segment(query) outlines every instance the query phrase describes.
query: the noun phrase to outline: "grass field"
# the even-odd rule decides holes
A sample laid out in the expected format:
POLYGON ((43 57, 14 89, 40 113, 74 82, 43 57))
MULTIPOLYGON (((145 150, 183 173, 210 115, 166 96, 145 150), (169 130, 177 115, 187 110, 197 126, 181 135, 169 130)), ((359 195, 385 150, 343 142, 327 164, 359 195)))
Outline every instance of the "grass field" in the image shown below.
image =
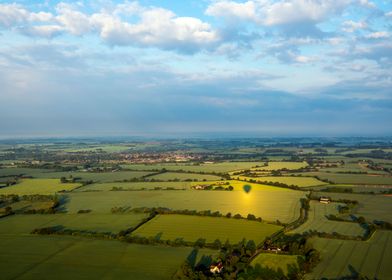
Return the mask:
POLYGON ((257 165, 261 165, 264 163, 258 162, 220 162, 216 163, 204 163, 195 165, 193 164, 136 164, 132 164, 122 165, 123 168, 134 170, 160 170, 164 168, 170 171, 176 171, 180 170, 194 172, 216 172, 221 173, 238 170, 248 169, 253 167, 257 165))
MULTIPOLYGON (((326 183, 318 180, 316 178, 310 177, 303 177, 285 176, 287 177, 281 176, 276 176, 256 177, 252 177, 238 176, 239 179, 244 180, 255 180, 261 182, 276 182, 283 183, 289 185, 295 185, 299 187, 310 187, 315 186, 326 185, 326 183)), ((235 176, 233 176, 233 178, 238 178, 235 176)))
POLYGON ((299 199, 305 196, 305 192, 294 191, 286 189, 273 187, 264 187, 260 186, 258 190, 252 190, 249 194, 242 191, 150 191, 124 192, 76 192, 68 193, 69 200, 65 207, 71 213, 75 213, 81 209, 92 209, 94 213, 108 213, 112 207, 124 206, 139 207, 167 207, 173 209, 186 209, 219 211, 225 214, 230 211, 233 214, 239 213, 244 216, 250 213, 270 221, 274 221, 278 219, 283 222, 289 222, 298 218, 299 214, 300 204, 299 199))
POLYGON ((322 204, 316 201, 310 201, 310 209, 308 219, 304 224, 289 233, 303 233, 311 230, 319 232, 332 233, 336 232, 343 235, 354 236, 364 236, 365 231, 360 225, 356 223, 335 221, 328 220, 325 216, 330 214, 337 215, 338 213, 338 203, 322 204))
POLYGON ((305 176, 317 176, 322 179, 326 179, 331 181, 337 184, 363 184, 388 185, 392 185, 392 177, 390 176, 375 175, 357 174, 339 174, 335 173, 317 172, 308 172, 304 173, 296 173, 305 176))
POLYGON ((207 180, 219 180, 221 177, 213 175, 201 174, 185 173, 166 172, 157 175, 151 176, 150 175, 149 179, 161 180, 165 181, 170 180, 178 180, 182 181, 187 180, 196 180, 200 181, 207 180))
POLYGON ((256 245, 261 242, 267 237, 283 228, 280 226, 253 221, 223 218, 207 217, 180 215, 159 215, 152 220, 138 228, 133 234, 148 237, 160 236, 161 240, 174 240, 177 238, 182 238, 186 241, 195 241, 200 238, 206 239, 206 243, 211 243, 218 238, 223 244, 227 239, 231 243, 238 243, 243 239, 256 241, 256 245))
POLYGON ((252 170, 264 170, 268 171, 284 169, 293 170, 299 169, 305 167, 309 165, 305 162, 283 162, 285 161, 278 162, 274 162, 270 161, 272 162, 268 162, 268 166, 263 166, 252 168, 252 170))
POLYGON ((392 223, 392 215, 389 213, 392 213, 392 197, 388 197, 383 195, 376 195, 356 194, 334 193, 321 192, 317 192, 317 195, 324 196, 328 196, 335 200, 340 199, 344 199, 355 200, 359 202, 359 205, 353 209, 353 214, 358 217, 361 216, 365 217, 365 219, 371 222, 374 220, 381 220, 386 221, 392 223))
POLYGON ((0 234, 29 234, 33 229, 38 228, 54 226, 64 226, 65 228, 84 231, 108 232, 115 233, 128 228, 136 226, 140 221, 148 215, 144 214, 101 214, 90 213, 86 214, 65 214, 43 215, 35 214, 37 215, 16 215, 5 217, 0 220, 0 234))
POLYGON ((312 190, 317 191, 321 191, 325 189, 342 189, 340 190, 347 189, 352 189, 353 193, 371 193, 369 192, 376 193, 382 193, 388 191, 392 189, 392 186, 378 185, 366 185, 346 184, 335 184, 333 185, 326 185, 322 186, 312 187, 312 190))
POLYGON ((357 241, 317 238, 313 238, 309 241, 321 253, 321 261, 313 270, 313 272, 307 275, 305 279, 322 279, 320 278, 335 279, 344 276, 352 276, 350 269, 359 272, 362 276, 366 276, 372 279, 391 279, 392 271, 392 267, 390 264, 392 257, 392 231, 376 231, 374 235, 367 241, 357 241))
POLYGON ((9 187, 1 188, 0 190, 0 194, 9 195, 7 194, 25 195, 40 194, 47 195, 51 195, 64 190, 68 191, 80 186, 79 184, 69 183, 61 183, 59 179, 23 179, 19 184, 13 185, 9 187))
POLYGON ((258 255, 257 256, 251 263, 252 266, 260 265, 262 267, 267 267, 271 269, 276 271, 280 269, 284 272, 283 273, 287 275, 289 266, 293 266, 298 268, 297 257, 299 256, 293 255, 269 254, 270 253, 268 253, 262 253, 258 255))
POLYGON ((121 188, 124 190, 139 190, 143 188, 147 190, 153 189, 157 187, 163 188, 163 189, 167 188, 184 189, 189 189, 193 182, 130 182, 116 183, 100 183, 87 185, 77 189, 76 191, 110 191, 114 187, 121 188))
POLYGON ((63 236, 42 236, 0 235, 1 250, 0 255, 0 263, 1 279, 102 279, 116 279, 165 280, 171 278, 191 252, 193 248, 179 247, 165 247, 140 245, 114 241, 87 239, 63 236))

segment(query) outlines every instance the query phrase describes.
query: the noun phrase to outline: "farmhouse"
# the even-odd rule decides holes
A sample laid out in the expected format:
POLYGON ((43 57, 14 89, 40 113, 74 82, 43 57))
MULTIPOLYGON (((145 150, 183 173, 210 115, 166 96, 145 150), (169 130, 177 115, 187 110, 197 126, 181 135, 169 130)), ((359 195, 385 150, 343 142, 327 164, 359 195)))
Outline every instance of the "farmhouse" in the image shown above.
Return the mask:
POLYGON ((198 190, 204 190, 206 187, 206 185, 196 185, 192 187, 193 189, 198 190))
POLYGON ((210 272, 214 274, 221 273, 223 269, 223 265, 222 262, 217 263, 219 264, 211 265, 210 268, 210 272))
POLYGON ((329 204, 331 202, 330 198, 326 197, 320 197, 319 201, 321 202, 319 203, 329 204))

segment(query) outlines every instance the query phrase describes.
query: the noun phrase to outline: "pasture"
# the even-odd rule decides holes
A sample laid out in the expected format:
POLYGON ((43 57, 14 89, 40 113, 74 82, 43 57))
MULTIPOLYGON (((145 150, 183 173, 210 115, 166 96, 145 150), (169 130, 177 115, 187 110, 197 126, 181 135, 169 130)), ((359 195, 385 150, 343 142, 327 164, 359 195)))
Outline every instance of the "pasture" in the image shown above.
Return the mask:
POLYGON ((381 195, 352 194, 340 193, 329 193, 318 192, 314 194, 321 196, 328 196, 335 200, 342 199, 355 200, 359 202, 358 206, 353 209, 353 214, 358 217, 363 216, 367 220, 371 222, 375 220, 379 220, 386 221, 392 223, 392 215, 389 213, 392 213, 392 197, 381 195))
POLYGON ((111 279, 124 279, 128 278, 144 280, 165 280, 171 278, 191 252, 193 248, 178 247, 148 246, 115 241, 80 238, 65 236, 38 236, 4 235, 0 234, 0 242, 2 250, 0 252, 0 270, 2 279, 111 279))
POLYGON ((256 177, 252 177, 238 176, 239 179, 248 181, 250 180, 254 180, 257 182, 265 182, 282 183, 290 186, 293 185, 297 186, 301 188, 306 187, 311 187, 315 186, 326 185, 327 183, 321 181, 315 178, 311 177, 306 177, 286 176, 287 177, 281 176, 270 176, 256 177))
POLYGON ((58 192, 63 191, 69 191, 81 185, 76 183, 61 183, 59 179, 23 179, 20 183, 7 187, 0 189, 0 194, 5 195, 13 194, 18 195, 32 195, 37 194, 48 195, 52 195, 58 192))
POLYGON ((372 237, 367 241, 358 241, 318 238, 313 238, 309 241, 321 255, 321 262, 315 267, 311 273, 306 275, 306 279, 322 279, 320 278, 335 279, 344 276, 352 276, 354 270, 363 276, 367 276, 371 279, 389 279, 392 274, 392 267, 390 263, 392 256, 392 231, 376 231, 372 237))
POLYGON ((323 232, 331 234, 335 232, 339 234, 350 236, 363 236, 365 233, 365 231, 360 225, 356 223, 329 220, 325 217, 328 215, 338 215, 338 205, 344 205, 338 203, 322 204, 316 201, 310 201, 310 208, 307 221, 299 227, 289 232, 290 233, 302 233, 306 232, 311 231, 323 232))
POLYGON ((261 242, 267 237, 283 228, 279 226, 255 221, 251 221, 240 219, 217 217, 207 217, 183 215, 177 215, 170 214, 166 215, 158 215, 155 218, 144 224, 131 234, 147 237, 153 237, 158 236, 162 240, 174 240, 181 237, 184 241, 189 241, 193 242, 201 238, 205 239, 207 243, 211 243, 218 239, 223 243, 227 240, 232 244, 240 242, 242 239, 253 240, 257 244, 261 242))
POLYGON ((185 173, 167 172, 155 175, 149 177, 149 179, 162 180, 162 181, 175 180, 183 181, 187 180, 198 181, 202 181, 217 180, 221 179, 221 177, 213 175, 205 174, 185 173))
POLYGON ((71 213, 75 213, 81 209, 90 209, 95 213, 108 213, 112 207, 129 206, 133 208, 138 207, 165 207, 178 210, 186 209, 199 211, 204 210, 219 211, 224 214, 231 212, 233 215, 237 213, 246 216, 250 213, 269 221, 279 220, 282 222, 291 222, 299 217, 300 205, 300 198, 304 197, 306 193, 287 189, 271 187, 261 187, 256 190, 252 190, 248 193, 241 191, 198 191, 194 190, 190 191, 148 191, 126 192, 74 192, 66 194, 69 200, 64 207, 71 213))
POLYGON ((280 268, 286 276, 287 275, 289 266, 297 267, 298 269, 297 255, 286 255, 270 253, 261 253, 257 255, 257 257, 250 264, 254 267, 258 265, 269 268, 277 272, 280 268))
POLYGON ((392 185, 392 176, 378 175, 356 174, 341 174, 337 173, 317 172, 307 172, 305 173, 296 173, 305 176, 316 176, 324 180, 326 179, 336 184, 359 184, 357 185, 365 184, 372 185, 370 184, 377 185, 392 185))
POLYGON ((123 190, 142 190, 140 189, 152 190, 156 188, 163 188, 161 189, 172 188, 181 190, 184 189, 189 189, 192 184, 195 184, 191 182, 120 182, 112 183, 99 183, 87 185, 77 189, 74 191, 110 191, 114 188, 119 188, 123 190))
POLYGON ((28 234, 34 229, 38 228, 56 226, 62 226, 69 229, 84 231, 104 232, 117 233, 120 231, 133 227, 140 223, 148 215, 144 214, 102 214, 89 213, 85 214, 64 214, 42 215, 38 214, 32 215, 18 215, 8 216, 0 220, 0 234, 28 234))
POLYGON ((286 169, 289 170, 294 170, 306 167, 309 165, 305 162, 295 162, 277 161, 279 162, 270 161, 267 166, 262 166, 252 168, 252 170, 258 170, 269 171, 286 169))

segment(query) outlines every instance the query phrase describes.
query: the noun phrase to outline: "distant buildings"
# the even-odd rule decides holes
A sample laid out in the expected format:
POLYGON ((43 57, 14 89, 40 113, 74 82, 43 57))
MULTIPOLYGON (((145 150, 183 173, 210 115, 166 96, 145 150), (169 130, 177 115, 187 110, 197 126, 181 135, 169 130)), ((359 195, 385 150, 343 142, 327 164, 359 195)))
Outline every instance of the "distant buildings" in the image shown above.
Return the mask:
POLYGON ((329 204, 331 201, 331 199, 327 197, 320 197, 319 202, 325 204, 329 204))

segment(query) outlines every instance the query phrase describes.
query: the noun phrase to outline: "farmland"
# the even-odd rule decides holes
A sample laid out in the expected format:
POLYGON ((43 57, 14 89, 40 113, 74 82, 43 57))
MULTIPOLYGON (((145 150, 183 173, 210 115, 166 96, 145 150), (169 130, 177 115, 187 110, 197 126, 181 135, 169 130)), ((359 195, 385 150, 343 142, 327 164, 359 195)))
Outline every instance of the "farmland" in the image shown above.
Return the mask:
POLYGON ((238 243, 243 239, 255 241, 257 244, 261 242, 267 237, 283 228, 282 227, 255 221, 241 220, 230 218, 201 217, 197 216, 174 215, 160 215, 137 229, 133 234, 149 237, 159 236, 161 240, 174 240, 179 237, 187 241, 195 241, 201 238, 205 239, 207 243, 211 243, 218 239, 223 243, 227 240, 231 243, 238 243), (177 225, 181 225, 180 229, 177 225))
POLYGON ((289 233, 302 233, 306 232, 311 231, 323 232, 331 234, 335 232, 342 235, 355 236, 362 236, 365 234, 365 230, 357 223, 337 221, 331 221, 326 218, 327 215, 338 215, 338 203, 322 204, 315 201, 310 201, 310 208, 308 220, 298 228, 297 228, 289 233))
POLYGON ((160 188, 164 189, 168 188, 181 189, 189 189, 193 183, 189 182, 119 182, 115 183, 111 182, 112 183, 99 183, 87 185, 74 191, 109 191, 114 189, 112 188, 117 188, 121 190, 142 190, 140 189, 152 190, 156 188, 160 188))
POLYGON ((319 279, 324 277, 330 279, 342 276, 352 276, 354 271, 372 279, 389 279, 392 274, 392 269, 390 262, 392 255, 392 245, 391 241, 392 235, 392 231, 378 231, 367 241, 336 240, 332 239, 315 238, 310 241, 316 249, 320 251, 321 255, 321 263, 316 267, 312 273, 307 276, 307 279, 319 279))
MULTIPOLYGON (((318 180, 318 179, 311 177, 301 177, 289 176, 285 177, 277 176, 249 177, 241 176, 237 178, 244 180, 248 181, 250 180, 254 180, 257 182, 270 182, 277 183, 275 182, 282 183, 288 185, 292 185, 300 187, 300 188, 305 187, 310 187, 315 186, 326 185, 327 183, 318 180)), ((234 175, 233 178, 236 178, 234 175)))
POLYGON ((277 162, 271 161, 267 163, 269 165, 265 166, 261 166, 252 168, 252 170, 263 170, 268 171, 285 169, 290 170, 294 170, 306 167, 309 165, 305 162, 293 162, 285 161, 277 162))
POLYGON ((61 183, 59 179, 23 179, 20 183, 7 187, 0 189, 0 194, 5 194, 3 195, 10 194, 23 195, 42 194, 44 195, 49 194, 54 194, 60 191, 68 191, 80 186, 80 184, 70 183, 61 183))
POLYGON ((262 267, 266 267, 276 271, 280 269, 282 270, 285 275, 287 275, 290 266, 298 267, 297 260, 298 256, 294 255, 283 255, 277 254, 261 253, 252 261, 251 265, 254 266, 260 265, 262 267))
POLYGON ((339 184, 361 184, 372 185, 370 184, 377 185, 392 185, 392 176, 378 175, 355 174, 326 173, 328 172, 307 172, 302 174, 305 176, 316 176, 324 180, 328 180, 334 183, 339 184))
POLYGON ((218 180, 220 179, 220 177, 213 175, 198 174, 186 173, 165 172, 157 175, 150 176, 149 178, 152 179, 165 181, 172 180, 186 181, 187 180, 197 181, 218 180))
POLYGON ((200 211, 204 210, 219 211, 224 214, 230 212, 234 214, 240 213, 243 217, 250 213, 269 221, 273 221, 290 222, 298 218, 300 206, 299 199, 305 196, 305 193, 282 189, 267 188, 256 191, 252 191, 248 193, 233 191, 151 191, 125 192, 74 192, 67 195, 69 199, 65 207, 70 213, 75 213, 82 209, 90 209, 95 213, 108 213, 110 209, 117 206, 144 207, 165 207, 173 209, 187 209, 200 211))

